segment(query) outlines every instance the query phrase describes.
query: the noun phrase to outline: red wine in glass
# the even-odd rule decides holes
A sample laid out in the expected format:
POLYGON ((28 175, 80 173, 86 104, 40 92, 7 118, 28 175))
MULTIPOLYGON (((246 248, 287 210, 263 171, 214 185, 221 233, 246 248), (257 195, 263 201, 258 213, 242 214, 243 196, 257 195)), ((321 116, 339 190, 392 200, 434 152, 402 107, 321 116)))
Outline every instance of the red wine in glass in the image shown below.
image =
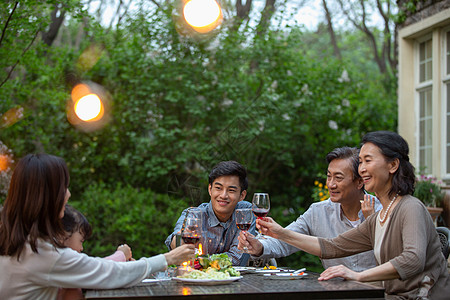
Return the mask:
POLYGON ((182 238, 184 243, 189 244, 197 244, 199 241, 201 236, 200 223, 200 219, 188 215, 185 220, 184 225, 184 229, 182 233, 182 238))
POLYGON ((238 223, 240 224, 236 224, 239 229, 244 231, 248 231, 250 228, 251 224, 249 223, 238 223))
MULTIPOLYGON (((252 210, 253 212, 257 217, 259 219, 266 217, 270 209, 270 203, 269 194, 267 193, 254 193, 252 201, 252 210)), ((265 239, 263 235, 258 231, 256 238, 265 239)))
POLYGON ((183 236, 182 238, 184 242, 184 243, 189 244, 195 244, 201 239, 198 237, 193 237, 187 236, 183 236))
MULTIPOLYGON (((236 209, 235 213, 236 223, 237 227, 242 231, 244 231, 244 233, 249 230, 254 217, 253 216, 251 208, 245 208, 241 209, 236 209)), ((248 251, 247 247, 243 247, 243 251, 246 252, 248 251)))
POLYGON ((253 208, 253 213, 258 217, 256 218, 261 218, 266 217, 269 211, 269 209, 255 208, 253 208))

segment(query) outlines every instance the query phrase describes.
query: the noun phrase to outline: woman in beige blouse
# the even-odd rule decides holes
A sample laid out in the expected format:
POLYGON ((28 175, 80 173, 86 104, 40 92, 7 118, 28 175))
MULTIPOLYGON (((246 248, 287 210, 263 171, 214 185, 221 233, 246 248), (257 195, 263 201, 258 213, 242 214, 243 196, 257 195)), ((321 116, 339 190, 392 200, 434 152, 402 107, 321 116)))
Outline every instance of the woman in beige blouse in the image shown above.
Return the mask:
MULTIPOLYGON (((257 220, 257 226, 262 233, 284 241, 305 251, 323 258, 334 258, 347 256, 373 249, 377 260, 377 266, 361 272, 355 272, 341 265, 328 268, 320 275, 319 280, 326 280, 336 277, 360 281, 382 281, 388 298, 405 299, 447 299, 450 292, 450 283, 446 262, 440 248, 440 242, 430 215, 420 200, 412 196, 415 180, 414 169, 408 158, 409 147, 405 140, 398 134, 386 131, 367 133, 363 138, 359 157, 360 161, 359 172, 364 181, 365 189, 374 193, 383 205, 383 209, 372 215, 357 227, 333 239, 325 239, 304 235, 285 229, 270 218, 257 220)), ((239 248, 250 245, 241 241, 239 248)))

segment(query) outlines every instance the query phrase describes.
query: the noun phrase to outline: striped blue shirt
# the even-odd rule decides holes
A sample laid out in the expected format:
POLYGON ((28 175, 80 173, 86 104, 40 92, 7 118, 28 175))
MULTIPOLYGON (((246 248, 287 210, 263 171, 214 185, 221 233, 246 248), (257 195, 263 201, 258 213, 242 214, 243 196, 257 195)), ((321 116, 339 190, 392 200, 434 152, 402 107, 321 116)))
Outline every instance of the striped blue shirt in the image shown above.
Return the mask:
MULTIPOLYGON (((203 211, 202 222, 202 236, 201 243, 208 254, 226 253, 231 259, 233 265, 245 266, 250 256, 237 249, 239 232, 241 231, 236 227, 235 211, 227 222, 220 222, 217 218, 213 210, 211 202, 208 203, 203 203, 197 207, 203 211)), ((166 246, 171 250, 170 245, 172 239, 176 234, 181 232, 182 225, 186 215, 187 209, 185 209, 182 213, 176 224, 172 234, 169 235, 165 241, 166 246)), ((252 203, 245 201, 239 201, 234 209, 252 208, 252 203)), ((253 234, 255 233, 255 225, 256 217, 253 217, 252 223, 249 232, 253 234)))

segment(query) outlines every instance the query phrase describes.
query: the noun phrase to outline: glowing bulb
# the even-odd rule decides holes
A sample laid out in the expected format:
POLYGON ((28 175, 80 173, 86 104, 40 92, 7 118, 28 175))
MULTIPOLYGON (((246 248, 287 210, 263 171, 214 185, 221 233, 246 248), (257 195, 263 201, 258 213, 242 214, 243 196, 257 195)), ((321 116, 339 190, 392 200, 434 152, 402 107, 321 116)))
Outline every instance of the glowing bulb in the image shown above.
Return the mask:
POLYGON ((86 121, 93 121, 102 117, 103 113, 103 107, 102 103, 100 99, 97 95, 93 94, 89 94, 76 101, 74 109, 76 114, 81 120, 86 121))
POLYGON ((211 30, 218 25, 221 14, 221 8, 215 0, 189 0, 185 5, 183 10, 183 14, 186 22, 196 30, 200 32, 206 32, 211 30))
POLYGON ((8 156, 1 154, 0 155, 0 172, 6 171, 7 170, 9 165, 9 161, 8 156))

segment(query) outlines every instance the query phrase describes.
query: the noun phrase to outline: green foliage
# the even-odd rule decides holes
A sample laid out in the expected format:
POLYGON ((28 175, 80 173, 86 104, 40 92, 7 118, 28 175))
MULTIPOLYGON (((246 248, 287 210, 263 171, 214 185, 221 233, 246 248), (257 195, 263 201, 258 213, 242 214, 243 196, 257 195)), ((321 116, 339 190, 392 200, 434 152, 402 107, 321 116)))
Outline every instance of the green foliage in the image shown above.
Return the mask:
POLYGON ((394 21, 398 24, 399 24, 403 23, 406 19, 407 15, 409 15, 415 13, 417 9, 417 4, 420 2, 424 2, 426 1, 414 0, 405 0, 400 6, 397 14, 393 16, 394 21))
POLYGON ((127 243, 132 249, 134 258, 147 257, 169 251, 163 242, 171 232, 182 210, 189 205, 183 200, 170 198, 166 195, 157 194, 147 189, 136 189, 130 186, 123 186, 119 184, 115 187, 111 188, 102 183, 90 185, 78 199, 69 202, 84 214, 93 228, 93 236, 84 243, 84 252, 96 256, 106 256, 112 254, 120 244, 127 243))
MULTIPOLYGON (((329 43, 324 34, 308 32, 296 27, 269 31, 261 37, 249 25, 237 33, 223 26, 221 31, 208 36, 194 38, 179 32, 172 16, 173 7, 168 4, 157 10, 147 10, 144 6, 137 14, 123 20, 118 29, 107 31, 90 19, 82 29, 80 19, 83 15, 72 0, 68 14, 70 18, 60 38, 61 43, 48 47, 38 40, 21 56, 41 24, 48 25, 51 5, 31 0, 32 5, 26 6, 27 17, 36 14, 36 22, 28 22, 29 18, 14 19, 16 38, 8 32, 0 48, 1 77, 17 60, 16 72, 0 88, 0 115, 16 108, 23 108, 23 116, 0 128, 0 140, 11 150, 15 160, 28 153, 41 151, 65 157, 71 173, 71 190, 76 207, 84 211, 98 233, 86 245, 87 252, 107 256, 118 244, 131 241, 135 256, 161 253, 163 240, 182 209, 208 200, 206 189, 208 172, 218 161, 232 159, 245 164, 249 172, 249 195, 258 190, 269 191, 273 200, 271 214, 282 224, 287 225, 311 204, 311 188, 318 173, 326 173, 325 154, 337 146, 358 146, 361 135, 374 130, 395 130, 397 114, 395 79, 380 76, 360 33, 340 32, 344 59, 340 62, 329 53, 329 43), (88 133, 78 130, 67 121, 66 107, 74 81, 90 80, 104 87, 111 96, 111 121, 101 130, 88 133), (80 56, 93 44, 104 49, 97 62, 89 67, 78 63, 80 56), (153 230, 155 226, 165 233, 149 240, 140 229, 153 230), (86 34, 79 49, 72 46, 79 30, 86 34), (164 214, 153 210, 162 202, 172 209, 164 214)), ((314 264, 314 260, 300 252, 293 262, 314 264)), ((12 2, 0 3, 1 17, 7 16, 12 2)))
POLYGON ((323 201, 329 198, 329 193, 328 188, 324 182, 323 181, 322 183, 323 179, 322 176, 318 178, 321 178, 322 180, 320 181, 316 180, 315 182, 314 180, 314 184, 312 196, 311 196, 313 200, 318 201, 323 201))
POLYGON ((431 176, 427 176, 422 174, 417 180, 415 184, 414 197, 419 199, 427 206, 439 207, 445 195, 445 192, 441 190, 441 184, 436 178, 431 176))

